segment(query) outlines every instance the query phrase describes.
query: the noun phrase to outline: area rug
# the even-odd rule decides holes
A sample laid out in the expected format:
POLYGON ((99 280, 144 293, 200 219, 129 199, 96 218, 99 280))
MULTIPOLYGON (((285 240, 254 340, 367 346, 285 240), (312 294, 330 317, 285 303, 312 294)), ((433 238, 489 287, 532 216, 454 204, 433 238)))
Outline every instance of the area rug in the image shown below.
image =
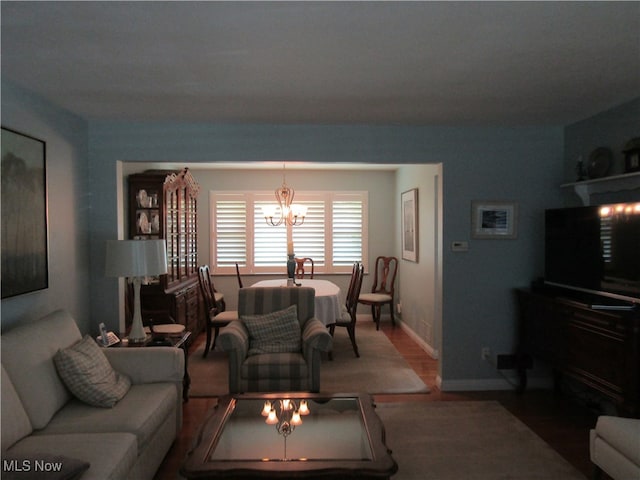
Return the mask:
MULTIPOLYGON (((336 329, 333 347, 333 361, 323 357, 321 371, 321 393, 332 393, 364 392, 373 394, 394 393, 425 393, 429 391, 427 387, 411 368, 382 331, 376 331, 374 323, 370 320, 357 321, 356 338, 360 353, 360 358, 355 357, 345 328, 336 329)), ((210 352, 206 358, 201 358, 204 346, 200 345, 189 357, 188 368, 191 380, 189 395, 193 397, 210 397, 228 394, 228 362, 226 353, 218 351, 210 352)))
POLYGON ((386 429, 386 442, 400 468, 392 480, 458 480, 462 479, 479 480, 586 480, 582 474, 525 425, 496 402, 492 401, 465 402, 430 402, 378 403, 376 410, 386 429))

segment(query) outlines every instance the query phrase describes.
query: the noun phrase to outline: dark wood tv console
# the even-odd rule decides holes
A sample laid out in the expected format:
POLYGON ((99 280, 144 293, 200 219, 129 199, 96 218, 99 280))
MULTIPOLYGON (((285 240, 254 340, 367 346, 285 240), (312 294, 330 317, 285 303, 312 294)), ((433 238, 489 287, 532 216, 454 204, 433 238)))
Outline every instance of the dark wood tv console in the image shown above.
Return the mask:
POLYGON ((640 417, 640 312, 637 308, 632 311, 623 311, 594 309, 588 304, 554 290, 537 289, 531 290, 520 289, 516 291, 519 310, 518 372, 522 391, 527 387, 526 365, 533 358, 541 360, 553 368, 556 382, 563 376, 572 378, 596 390, 612 401, 622 416, 640 417))

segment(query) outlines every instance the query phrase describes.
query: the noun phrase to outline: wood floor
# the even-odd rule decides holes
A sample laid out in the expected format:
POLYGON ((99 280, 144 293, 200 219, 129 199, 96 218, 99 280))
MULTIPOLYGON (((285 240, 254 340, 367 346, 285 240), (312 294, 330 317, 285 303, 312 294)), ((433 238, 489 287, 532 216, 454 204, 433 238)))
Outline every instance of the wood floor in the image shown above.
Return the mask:
MULTIPOLYGON (((393 328, 387 323, 382 322, 381 329, 429 388, 430 394, 392 394, 375 396, 376 402, 400 402, 469 401, 492 400, 498 401, 508 410, 517 417, 588 478, 592 476, 592 465, 589 459, 589 431, 595 424, 598 414, 582 405, 577 399, 559 395, 547 390, 531 390, 520 395, 513 391, 462 392, 449 393, 440 391, 436 384, 438 363, 427 354, 399 327, 393 328)), ((213 398, 191 398, 184 406, 183 412, 184 418, 182 431, 166 457, 154 479, 159 480, 174 480, 181 464, 206 413, 217 401, 213 398)), ((202 340, 200 337, 191 348, 192 352, 202 340)))

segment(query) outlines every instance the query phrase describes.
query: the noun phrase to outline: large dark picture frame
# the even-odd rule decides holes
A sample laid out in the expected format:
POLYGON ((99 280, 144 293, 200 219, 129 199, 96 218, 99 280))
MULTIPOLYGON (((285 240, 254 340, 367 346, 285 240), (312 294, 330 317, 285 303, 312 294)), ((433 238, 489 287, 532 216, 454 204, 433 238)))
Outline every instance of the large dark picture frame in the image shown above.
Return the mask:
POLYGON ((48 288, 48 229, 46 167, 46 145, 44 141, 2 126, 1 134, 1 298, 6 298, 48 288))

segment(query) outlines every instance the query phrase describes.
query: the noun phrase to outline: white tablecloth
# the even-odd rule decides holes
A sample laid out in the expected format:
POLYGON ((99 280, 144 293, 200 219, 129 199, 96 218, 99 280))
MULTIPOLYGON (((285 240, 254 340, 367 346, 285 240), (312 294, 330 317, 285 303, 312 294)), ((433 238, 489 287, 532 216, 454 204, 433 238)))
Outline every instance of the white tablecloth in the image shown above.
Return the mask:
MULTIPOLYGON (((305 279, 296 279, 296 283, 300 283, 305 287, 310 287, 315 289, 315 317, 322 321, 326 325, 332 324, 340 316, 342 303, 340 288, 335 284, 327 280, 305 279)), ((268 287, 281 286, 286 287, 287 283, 287 279, 276 279, 274 280, 261 280, 250 286, 253 287, 268 287)))

